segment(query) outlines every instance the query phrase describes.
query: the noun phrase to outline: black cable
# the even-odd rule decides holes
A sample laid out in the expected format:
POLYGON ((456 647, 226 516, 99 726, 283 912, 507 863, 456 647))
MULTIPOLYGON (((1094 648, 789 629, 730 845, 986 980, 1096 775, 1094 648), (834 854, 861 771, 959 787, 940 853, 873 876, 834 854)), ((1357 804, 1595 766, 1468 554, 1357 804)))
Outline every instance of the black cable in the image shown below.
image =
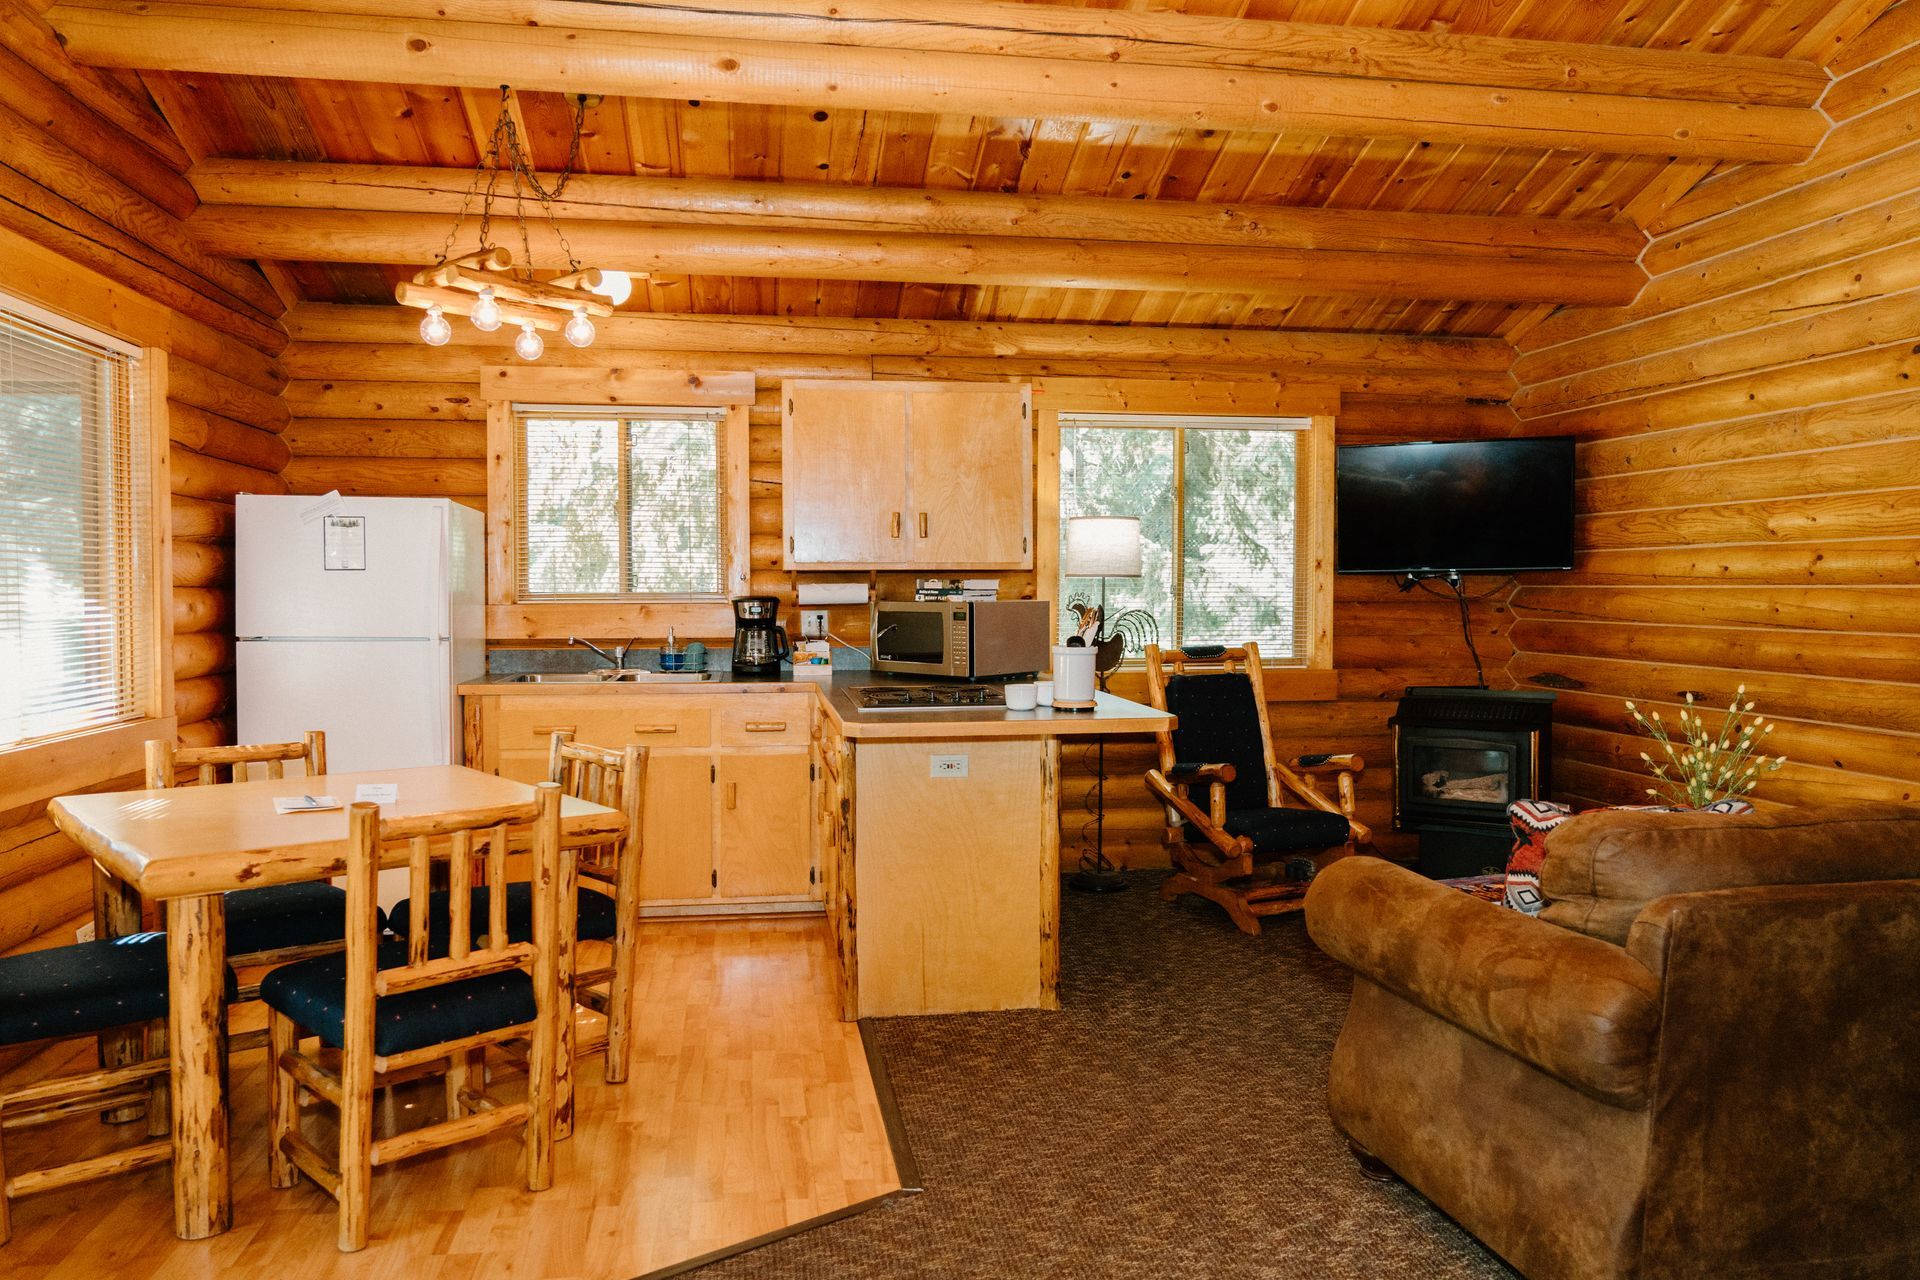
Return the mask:
POLYGON ((1479 688, 1483 690, 1488 688, 1483 666, 1471 633, 1470 616, 1470 601, 1464 590, 1463 583, 1457 578, 1450 581, 1458 600, 1463 636, 1470 654, 1475 664, 1479 688))

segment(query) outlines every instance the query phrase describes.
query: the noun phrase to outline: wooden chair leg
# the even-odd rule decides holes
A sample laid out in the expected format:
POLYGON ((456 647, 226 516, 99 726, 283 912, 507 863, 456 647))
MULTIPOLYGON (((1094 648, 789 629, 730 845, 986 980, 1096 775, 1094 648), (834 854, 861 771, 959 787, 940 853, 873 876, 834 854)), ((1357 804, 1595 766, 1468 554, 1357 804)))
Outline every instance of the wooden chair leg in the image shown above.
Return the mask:
POLYGON ((11 1239, 10 1218, 10 1198, 6 1191, 7 1180, 4 1141, 4 1112, 0 1110, 0 1246, 4 1245, 11 1239))
POLYGON ((608 986, 607 1028, 606 1032, 604 1078, 607 1083, 622 1083, 627 1079, 631 1012, 634 979, 637 966, 637 933, 631 942, 616 943, 613 976, 608 986))
POLYGON ((282 1055, 297 1051, 299 1032, 292 1020, 277 1011, 269 1011, 268 1063, 270 1075, 268 1099, 269 1134, 269 1183, 274 1188, 285 1189, 297 1186, 299 1174, 287 1152, 286 1138, 297 1131, 299 1114, 298 1086, 293 1076, 281 1066, 282 1055))
POLYGON ((361 1251, 368 1243, 371 1200, 374 1095, 374 1076, 371 1045, 360 1045, 357 1052, 351 1046, 343 1057, 339 1168, 340 1173, 338 1248, 343 1252, 361 1251))
POLYGON ((443 1079, 446 1115, 447 1120, 457 1119, 465 1113, 465 1104, 461 1096, 469 1087, 469 1053, 463 1050, 448 1056, 443 1079))
MULTIPOLYGON (((167 1137, 171 1131, 171 1081, 169 1073, 161 1073, 149 1084, 146 1111, 148 1137, 167 1137)), ((149 1060, 167 1058, 169 1050, 166 1019, 158 1019, 148 1025, 145 1031, 145 1052, 149 1060)))

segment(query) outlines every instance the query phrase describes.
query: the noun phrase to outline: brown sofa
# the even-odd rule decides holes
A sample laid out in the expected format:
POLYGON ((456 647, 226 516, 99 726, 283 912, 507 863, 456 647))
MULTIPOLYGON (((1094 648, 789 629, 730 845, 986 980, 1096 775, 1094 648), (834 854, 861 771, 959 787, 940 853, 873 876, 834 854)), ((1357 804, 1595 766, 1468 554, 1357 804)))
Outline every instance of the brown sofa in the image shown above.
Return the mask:
POLYGON ((1701 1279, 1888 1280, 1920 1277, 1920 808, 1853 805, 1744 816, 1602 812, 1572 818, 1550 836, 1542 886, 1551 906, 1533 919, 1373 858, 1342 859, 1316 877, 1305 910, 1313 940, 1356 972, 1352 1004, 1331 1063, 1330 1112, 1350 1141, 1427 1197, 1532 1280, 1701 1279))

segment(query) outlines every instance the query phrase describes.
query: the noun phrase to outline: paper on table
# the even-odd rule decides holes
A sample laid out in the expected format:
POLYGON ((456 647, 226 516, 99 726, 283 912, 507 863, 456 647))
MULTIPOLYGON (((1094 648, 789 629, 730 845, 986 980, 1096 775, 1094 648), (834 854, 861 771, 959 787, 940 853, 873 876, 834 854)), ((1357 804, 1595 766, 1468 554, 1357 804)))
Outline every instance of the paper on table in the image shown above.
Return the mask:
POLYGON ((397 802, 397 784, 358 784, 354 798, 356 803, 391 804, 397 802))
POLYGON ((331 796, 302 796, 275 796, 274 803, 276 814, 283 814, 336 810, 342 807, 337 799, 331 796))

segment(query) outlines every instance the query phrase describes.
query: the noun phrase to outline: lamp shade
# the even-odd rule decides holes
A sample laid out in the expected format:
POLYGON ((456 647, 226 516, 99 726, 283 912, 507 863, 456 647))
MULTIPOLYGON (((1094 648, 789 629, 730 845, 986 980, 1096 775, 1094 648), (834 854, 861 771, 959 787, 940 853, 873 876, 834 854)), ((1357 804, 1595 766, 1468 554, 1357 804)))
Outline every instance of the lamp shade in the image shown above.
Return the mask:
POLYGON ((1139 518, 1130 516, 1083 516, 1070 518, 1067 522, 1064 573, 1070 577, 1138 577, 1142 575, 1142 551, 1139 518))

